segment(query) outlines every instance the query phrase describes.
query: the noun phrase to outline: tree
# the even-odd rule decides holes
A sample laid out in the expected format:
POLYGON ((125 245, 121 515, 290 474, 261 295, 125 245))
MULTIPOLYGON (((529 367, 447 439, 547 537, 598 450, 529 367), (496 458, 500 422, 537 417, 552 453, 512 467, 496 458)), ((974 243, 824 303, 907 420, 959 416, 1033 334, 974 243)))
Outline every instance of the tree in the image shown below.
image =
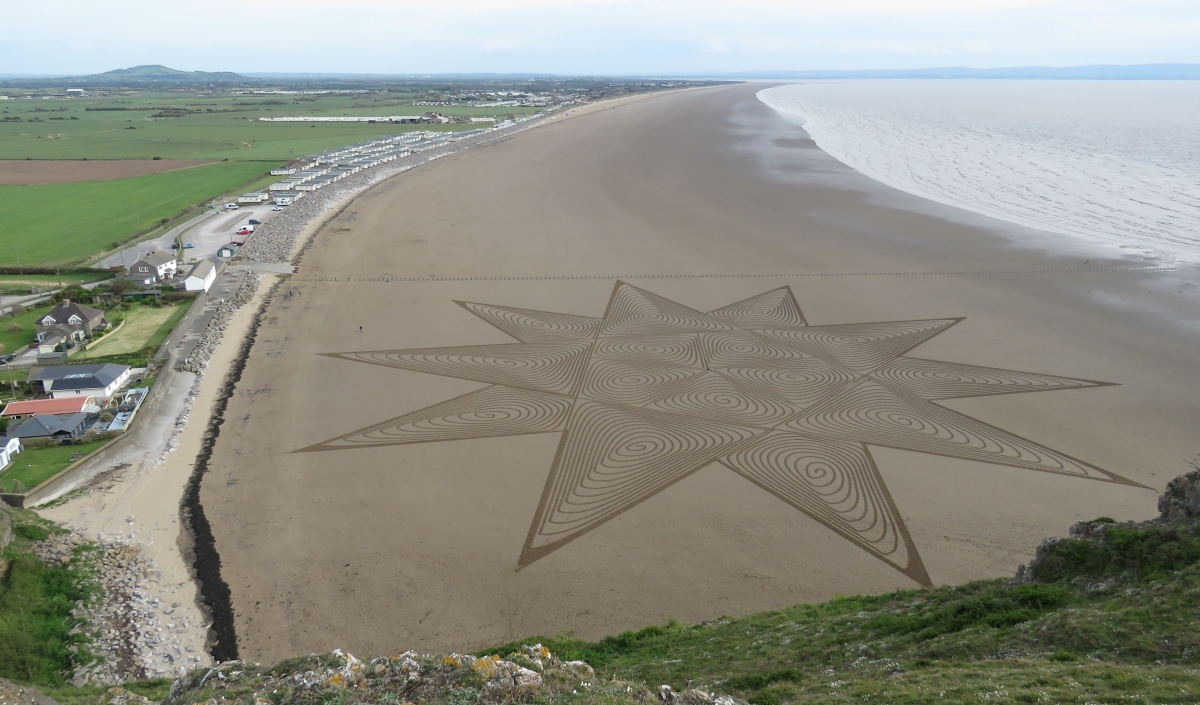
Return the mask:
POLYGON ((135 288, 135 284, 130 280, 122 278, 118 278, 109 283, 106 288, 111 292, 119 296, 135 288))

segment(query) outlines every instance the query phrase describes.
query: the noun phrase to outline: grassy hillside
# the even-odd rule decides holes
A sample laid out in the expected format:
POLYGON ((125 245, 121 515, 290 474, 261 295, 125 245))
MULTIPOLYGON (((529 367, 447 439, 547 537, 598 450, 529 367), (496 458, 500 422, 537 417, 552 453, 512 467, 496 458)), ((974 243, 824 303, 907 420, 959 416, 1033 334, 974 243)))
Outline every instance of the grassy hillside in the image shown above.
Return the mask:
POLYGON ((111 242, 124 240, 133 233, 157 224, 161 219, 175 216, 187 207, 236 187, 267 172, 271 168, 267 164, 227 162, 140 177, 101 181, 36 185, 0 185, 0 220, 4 225, 4 246, 0 248, 0 265, 51 265, 75 262, 108 248, 111 242))
MULTIPOLYGON (((1173 482, 1161 505, 1163 519, 1139 524, 1117 524, 1106 517, 1073 526, 1073 539, 1047 541, 1022 579, 980 581, 958 586, 853 597, 693 625, 667 623, 588 642, 565 636, 531 638, 466 656, 387 655, 364 663, 338 652, 290 659, 269 669, 240 661, 194 672, 171 687, 170 705, 208 702, 273 704, 434 703, 441 705, 496 705, 518 703, 545 705, 710 705, 860 702, 909 703, 1200 703, 1200 474, 1199 470, 1173 482)), ((56 689, 47 691, 64 702, 99 703, 110 697, 93 689, 56 689)), ((169 689, 164 683, 135 686, 162 699, 169 689)))

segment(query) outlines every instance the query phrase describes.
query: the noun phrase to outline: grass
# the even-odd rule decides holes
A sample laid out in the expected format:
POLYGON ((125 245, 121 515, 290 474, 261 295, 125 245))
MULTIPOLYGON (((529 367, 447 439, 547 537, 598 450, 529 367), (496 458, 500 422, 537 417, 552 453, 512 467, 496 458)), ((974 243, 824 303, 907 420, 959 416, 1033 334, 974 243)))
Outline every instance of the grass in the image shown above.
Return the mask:
POLYGON ((1196 526, 1125 526, 1117 536, 1111 528, 1103 546, 1084 555, 1073 542, 1063 541, 1062 555, 1044 563, 1058 575, 1050 582, 1013 586, 1009 580, 980 581, 952 587, 846 598, 690 626, 671 622, 588 642, 566 636, 533 638, 480 653, 510 653, 520 644, 541 642, 563 657, 583 659, 610 677, 682 688, 697 683, 747 699, 754 705, 858 699, 891 702, 1196 702, 1200 697, 1200 558, 1190 550, 1200 533, 1196 526))
POLYGON ((46 686, 64 686, 64 675, 87 659, 86 650, 78 648, 86 643, 84 637, 72 632, 78 622, 68 614, 77 601, 85 600, 94 590, 84 561, 72 561, 71 565, 48 566, 29 552, 26 546, 30 540, 43 539, 56 528, 39 520, 30 512, 0 509, 8 512, 13 519, 15 540, 0 556, 5 569, 0 571, 0 678, 46 686))
POLYGON ((38 308, 30 309, 14 317, 6 317, 0 318, 0 345, 4 345, 4 352, 15 353, 27 347, 36 340, 36 321, 50 310, 51 306, 43 306, 38 308), (15 325, 20 330, 12 331, 8 330, 15 325))
POLYGON ((72 284, 81 284, 106 279, 112 276, 106 272, 98 271, 94 273, 70 272, 61 275, 45 274, 7 275, 0 274, 0 293, 25 293, 35 288, 42 291, 60 288, 60 281, 63 286, 68 286, 72 284))
POLYGON ((148 306, 136 305, 124 314, 124 324, 119 330, 106 336, 95 346, 82 353, 90 357, 137 352, 150 345, 151 340, 165 324, 171 323, 166 329, 168 334, 188 306, 167 306, 156 308, 148 306))
POLYGON ((103 439, 75 445, 59 445, 28 448, 14 458, 12 465, 0 475, 0 487, 10 492, 17 481, 29 488, 32 489, 70 465, 74 456, 78 454, 86 455, 108 443, 110 439, 103 439))
POLYGON ((255 163, 221 163, 153 175, 105 181, 16 186, 0 186, 0 221, 8 234, 0 251, 0 264, 49 265, 76 262, 109 248, 111 243, 124 240, 132 234, 158 224, 161 219, 173 217, 187 208, 257 177, 267 170, 267 165, 255 163))
POLYGON ((224 94, 199 97, 193 94, 140 92, 132 94, 49 101, 10 101, 0 105, 0 118, 20 118, 20 121, 0 122, 0 159, 139 159, 248 160, 281 161, 383 136, 418 130, 460 130, 476 128, 479 124, 407 125, 356 123, 261 123, 258 117, 294 115, 370 115, 419 114, 433 109, 447 115, 482 116, 525 115, 538 108, 501 107, 491 108, 411 106, 412 98, 395 94, 318 96, 298 101, 224 94), (160 107, 188 113, 180 117, 153 117, 161 113, 160 107))

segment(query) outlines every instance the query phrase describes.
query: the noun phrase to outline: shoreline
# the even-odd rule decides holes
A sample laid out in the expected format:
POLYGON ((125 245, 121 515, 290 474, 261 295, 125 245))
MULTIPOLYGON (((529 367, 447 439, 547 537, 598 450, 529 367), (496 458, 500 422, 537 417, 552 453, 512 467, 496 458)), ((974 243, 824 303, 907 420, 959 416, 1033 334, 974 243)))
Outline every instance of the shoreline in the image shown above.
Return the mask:
MULTIPOLYGON (((1079 161, 1098 158, 1101 153, 1081 155, 1078 145, 1064 144, 1055 148, 1033 140, 1023 144, 1002 136, 958 145, 962 153, 953 160, 945 154, 933 154, 927 162, 897 166, 903 148, 883 149, 885 143, 850 120, 850 127, 839 132, 834 119, 797 102, 796 94, 785 91, 823 82, 780 83, 758 90, 754 97, 783 118, 795 122, 822 152, 859 174, 886 187, 936 204, 1015 226, 1006 233, 1019 243, 1028 240, 1017 231, 1027 229, 1042 235, 1037 244, 1068 252, 1088 252, 1099 259, 1156 260, 1166 266, 1200 266, 1200 243, 1183 241, 1187 220, 1177 223, 1175 233, 1159 232, 1154 238, 1144 231, 1153 222, 1155 226, 1187 216, 1183 203, 1160 204, 1155 218, 1129 210, 1131 202, 1143 206, 1147 194, 1126 196, 1120 188, 1110 187, 1108 194, 1087 190, 1088 184, 1077 184, 1078 194, 1065 189, 1045 191, 1050 174, 1062 179, 1073 169, 1086 173, 1104 166, 1120 175, 1141 164, 1114 161, 1118 157, 1105 155, 1109 161, 1079 161), (1010 193, 1003 189, 998 174, 1007 170, 1009 180, 1029 183, 1030 187, 1010 193), (1004 161, 1010 143, 1021 145, 1021 168, 1004 161), (944 176, 951 171, 960 174, 956 181, 970 183, 972 176, 984 186, 951 187, 944 176), (1095 201, 1120 203, 1115 210, 1077 210, 1095 201), (1120 220, 1125 238, 1114 240, 1113 223, 1120 220), (991 160, 985 169, 979 164, 991 160)), ((954 126, 939 124, 935 128, 901 112, 894 124, 883 121, 895 133, 905 126, 921 134, 908 139, 926 147, 932 136, 920 130, 945 129, 945 139, 961 142, 974 131, 954 132, 954 126)), ((1144 188, 1146 180, 1168 183, 1167 172, 1181 170, 1177 164, 1153 174, 1141 174, 1142 181, 1125 183, 1126 189, 1136 183, 1144 188)), ((837 103, 816 106, 837 114, 837 103)), ((987 135, 990 126, 984 125, 977 129, 987 135)), ((870 123, 880 122, 880 114, 870 123)))
MULTIPOLYGON (((258 281, 247 300, 235 306, 227 323, 220 325, 222 337, 184 395, 181 409, 159 449, 147 452, 142 462, 150 465, 134 473, 127 462, 96 472, 79 488, 85 491, 51 508, 33 509, 87 537, 109 542, 112 534, 123 534, 120 542, 138 547, 146 558, 146 575, 171 575, 173 589, 168 594, 149 585, 138 585, 159 598, 159 610, 151 612, 160 622, 169 617, 183 652, 196 659, 187 669, 211 664, 215 654, 218 661, 236 658, 237 648, 227 587, 220 577, 220 558, 215 550, 198 496, 208 456, 222 426, 224 408, 236 388, 263 315, 274 293, 290 276, 267 273, 258 281), (138 504, 136 497, 150 478, 166 481, 181 501, 129 515, 138 525, 127 521, 129 531, 121 532, 109 504, 138 504), (168 543, 155 543, 148 527, 167 532, 172 524, 178 525, 176 538, 168 543), (180 600, 174 593, 182 591, 193 595, 180 600), (229 369, 225 375, 213 375, 213 369, 229 369)), ((384 181, 415 168, 469 148, 498 141, 561 118, 570 118, 612 105, 660 95, 653 92, 580 106, 515 125, 501 134, 490 133, 416 156, 416 162, 375 174, 366 171, 365 183, 346 190, 321 208, 288 237, 289 247, 285 258, 261 256, 243 263, 296 263, 325 227, 357 198, 384 181)), ((142 664, 150 676, 177 674, 181 669, 154 652, 155 663, 142 664)))
MULTIPOLYGON (((1015 248, 977 227, 961 226, 898 194, 882 206, 875 185, 810 146, 791 152, 808 182, 772 180, 740 145, 734 116, 742 109, 772 130, 764 141, 797 139, 742 86, 641 102, 617 113, 592 112, 582 124, 494 147, 467 160, 448 160, 332 213, 321 238, 306 236, 298 270, 286 280, 303 298, 274 298, 243 378, 227 413, 246 422, 225 430, 214 450, 202 497, 218 546, 233 546, 221 567, 236 611, 239 655, 262 662, 336 645, 366 654, 402 649, 457 650, 571 628, 584 639, 672 616, 689 621, 907 585, 901 576, 720 467, 708 467, 576 542, 515 573, 513 569, 556 452, 556 435, 504 437, 359 449, 335 456, 291 451, 477 390, 479 384, 331 359, 330 352, 512 343, 511 339, 463 313, 457 301, 592 317, 601 316, 613 283, 597 272, 659 272, 649 291, 701 312, 789 285, 812 325, 967 316, 969 321, 929 343, 921 358, 1126 383, 1109 389, 946 402, 954 409, 1152 485, 1184 439, 1171 423, 1132 445, 1091 431, 1162 416, 1127 409, 1160 397, 1120 349, 1146 341, 1125 324, 1114 341, 1107 309, 1096 307, 1092 292, 1157 283, 1160 269, 1078 261, 1015 248)), ((1141 507, 1129 489, 994 468, 883 448, 873 452, 936 583, 956 582, 1013 570, 1031 545, 1062 528, 1062 514, 1130 516, 1141 507)), ((1184 351, 1175 340, 1160 368, 1178 370, 1184 351)))

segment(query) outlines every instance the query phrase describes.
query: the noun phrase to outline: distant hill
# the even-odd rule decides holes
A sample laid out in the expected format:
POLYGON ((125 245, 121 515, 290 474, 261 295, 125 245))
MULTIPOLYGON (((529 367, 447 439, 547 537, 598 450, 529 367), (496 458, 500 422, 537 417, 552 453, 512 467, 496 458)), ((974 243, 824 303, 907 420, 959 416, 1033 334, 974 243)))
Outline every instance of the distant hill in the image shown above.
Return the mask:
POLYGON ((169 84, 182 85, 230 84, 252 84, 256 80, 233 72, 184 71, 160 65, 142 65, 129 68, 117 69, 98 74, 66 78, 68 83, 100 85, 169 84))

